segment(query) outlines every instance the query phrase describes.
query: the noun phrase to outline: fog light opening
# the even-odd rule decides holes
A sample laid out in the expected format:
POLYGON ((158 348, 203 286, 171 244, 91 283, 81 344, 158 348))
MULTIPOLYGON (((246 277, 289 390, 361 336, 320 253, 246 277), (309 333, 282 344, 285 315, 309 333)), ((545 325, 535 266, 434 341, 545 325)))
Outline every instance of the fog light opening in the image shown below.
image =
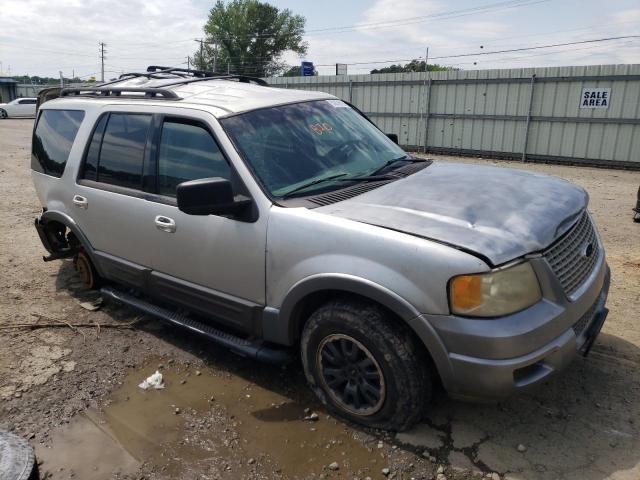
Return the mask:
POLYGON ((553 370, 550 366, 546 365, 543 361, 539 361, 533 364, 514 370, 513 374, 516 387, 522 387, 529 385, 538 381, 550 374, 553 370))

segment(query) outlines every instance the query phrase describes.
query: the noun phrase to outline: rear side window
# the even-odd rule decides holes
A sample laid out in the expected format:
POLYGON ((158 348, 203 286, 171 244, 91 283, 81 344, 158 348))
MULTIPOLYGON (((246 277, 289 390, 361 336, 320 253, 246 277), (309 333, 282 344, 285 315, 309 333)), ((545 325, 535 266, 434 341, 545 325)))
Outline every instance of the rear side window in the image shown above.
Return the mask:
POLYGON ((93 133, 85 159, 83 175, 82 178, 97 181, 97 175, 98 163, 104 130, 109 116, 104 114, 100 119, 93 133))
POLYGON ((107 116, 101 118, 97 125, 88 149, 84 169, 83 178, 113 185, 136 189, 142 189, 142 176, 146 142, 151 122, 151 115, 137 114, 112 113, 107 116))
POLYGON ((207 129, 200 125, 189 122, 185 122, 166 120, 163 125, 158 156, 158 194, 175 197, 177 185, 185 181, 213 177, 221 177, 230 180, 230 168, 217 144, 207 129))
POLYGON ((68 157, 84 115, 84 111, 70 110, 43 110, 40 115, 33 135, 31 168, 35 171, 56 177, 62 177, 68 157))

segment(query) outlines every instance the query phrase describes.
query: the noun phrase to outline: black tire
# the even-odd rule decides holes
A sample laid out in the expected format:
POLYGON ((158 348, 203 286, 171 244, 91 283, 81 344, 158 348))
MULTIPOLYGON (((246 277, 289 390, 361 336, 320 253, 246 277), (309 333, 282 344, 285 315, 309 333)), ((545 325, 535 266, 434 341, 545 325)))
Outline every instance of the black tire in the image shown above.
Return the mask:
POLYGON ((101 284, 101 280, 88 254, 82 249, 74 258, 74 266, 82 282, 87 289, 92 290, 98 289, 101 284))
POLYGON ((428 358, 416 343, 416 339, 406 325, 377 305, 363 302, 337 299, 322 306, 311 315, 304 327, 301 340, 301 356, 308 383, 320 400, 331 412, 348 420, 370 427, 399 431, 405 430, 421 419, 425 404, 430 401, 432 389, 432 368, 428 358), (378 390, 378 395, 372 394, 373 390, 378 390))
POLYGON ((11 433, 0 431, 0 479, 5 480, 38 480, 39 476, 34 454, 33 450, 27 441, 11 433))
POLYGON ((8 114, 7 113, 4 109, 0 109, 0 119, 4 119, 8 118, 8 114))

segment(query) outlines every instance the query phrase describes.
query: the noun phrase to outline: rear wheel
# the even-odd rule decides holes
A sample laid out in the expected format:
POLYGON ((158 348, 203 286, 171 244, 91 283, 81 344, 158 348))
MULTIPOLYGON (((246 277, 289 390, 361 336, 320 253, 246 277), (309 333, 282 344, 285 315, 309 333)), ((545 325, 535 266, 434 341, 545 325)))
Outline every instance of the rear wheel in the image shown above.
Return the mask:
POLYGON ((100 286, 100 278, 91 260, 86 251, 82 250, 74 257, 74 266, 82 282, 86 288, 91 290, 96 289, 100 286))
POLYGON ((335 300, 324 305, 311 315, 304 328, 301 341, 301 354, 307 380, 319 399, 334 413, 347 419, 367 426, 392 430, 404 430, 419 420, 425 403, 430 400, 431 388, 430 364, 409 329, 377 305, 356 301, 345 301, 335 300))

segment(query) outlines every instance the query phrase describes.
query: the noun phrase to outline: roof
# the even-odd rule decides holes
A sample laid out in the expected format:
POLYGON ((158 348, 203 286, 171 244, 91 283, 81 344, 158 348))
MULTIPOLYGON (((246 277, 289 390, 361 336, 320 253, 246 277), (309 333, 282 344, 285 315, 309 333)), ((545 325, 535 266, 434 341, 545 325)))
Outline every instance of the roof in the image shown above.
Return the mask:
MULTIPOLYGON (((160 88, 172 91, 180 98, 171 104, 180 104, 203 105, 214 107, 219 110, 213 113, 220 117, 251 110, 284 104, 319 99, 332 99, 337 97, 321 92, 276 88, 237 81, 232 79, 199 79, 195 81, 179 83, 182 79, 174 77, 161 78, 153 77, 140 76, 132 78, 127 78, 114 82, 109 82, 109 88, 120 89, 160 88)), ((93 98, 88 96, 82 96, 83 100, 89 101, 104 102, 106 98, 112 98, 116 101, 122 101, 127 95, 123 92, 120 97, 93 98)), ((165 101, 152 98, 134 97, 130 100, 155 103, 165 101)), ((98 84, 95 88, 101 88, 98 84)))
POLYGON ((10 77, 0 77, 0 84, 17 84, 18 82, 14 79, 10 77))

